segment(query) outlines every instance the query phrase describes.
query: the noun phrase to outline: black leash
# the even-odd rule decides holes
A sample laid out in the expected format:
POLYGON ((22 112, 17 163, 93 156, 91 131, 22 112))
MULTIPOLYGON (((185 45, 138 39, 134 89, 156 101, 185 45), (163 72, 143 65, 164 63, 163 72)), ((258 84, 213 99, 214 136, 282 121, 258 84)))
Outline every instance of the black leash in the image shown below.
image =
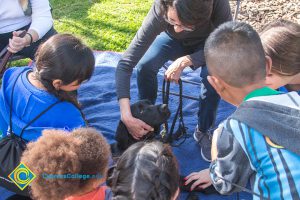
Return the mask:
MULTIPOLYGON (((201 83, 193 81, 183 79, 181 79, 180 78, 181 82, 190 84, 194 85, 201 86, 201 83)), ((199 98, 198 97, 188 96, 190 95, 185 95, 181 94, 182 97, 187 99, 196 100, 194 101, 199 101, 199 98)), ((179 96, 180 98, 180 94, 174 93, 175 92, 170 92, 168 93, 175 96, 179 96)), ((163 67, 166 71, 168 68, 169 67, 165 64, 164 63, 163 67)), ((158 92, 163 92, 162 90, 158 90, 158 92)))
MULTIPOLYGON (((184 143, 187 137, 186 129, 184 123, 183 119, 182 104, 183 106, 182 99, 182 83, 181 79, 178 80, 179 86, 179 104, 177 109, 171 126, 170 131, 169 132, 168 122, 164 122, 163 129, 160 134, 164 142, 170 143, 172 146, 177 147, 184 143), (184 140, 182 141, 178 144, 172 144, 174 140, 178 140, 179 139, 184 136, 184 140), (178 118, 179 122, 179 126, 176 132, 174 134, 174 129, 178 118)), ((168 80, 166 85, 166 81, 164 78, 162 89, 162 95, 163 103, 168 105, 169 104, 170 86, 170 80, 169 82, 168 80)))

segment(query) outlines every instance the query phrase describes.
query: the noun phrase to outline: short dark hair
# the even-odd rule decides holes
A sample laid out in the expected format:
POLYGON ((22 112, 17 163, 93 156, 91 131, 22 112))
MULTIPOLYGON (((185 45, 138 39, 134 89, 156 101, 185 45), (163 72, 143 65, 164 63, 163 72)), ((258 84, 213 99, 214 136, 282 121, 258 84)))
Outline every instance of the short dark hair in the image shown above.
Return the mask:
POLYGON ((166 16, 169 7, 173 7, 176 8, 177 14, 180 21, 181 22, 185 25, 195 25, 203 23, 209 20, 212 12, 213 6, 213 0, 160 0, 161 6, 161 12, 166 16))
POLYGON ((272 60, 272 71, 280 75, 295 75, 300 73, 300 25, 287 20, 279 19, 281 20, 276 20, 272 22, 263 28, 263 30, 260 34, 266 55, 270 56, 272 60))
POLYGON ((61 100, 69 101, 77 105, 76 100, 67 92, 61 90, 57 91, 52 84, 53 80, 58 79, 62 80, 63 84, 66 85, 78 80, 79 84, 84 81, 90 79, 94 70, 95 60, 92 50, 87 46, 81 42, 81 40, 70 34, 56 34, 50 38, 44 43, 40 45, 35 55, 36 63, 36 70, 35 77, 41 82, 48 92, 54 95, 61 100))
POLYGON ((266 60, 262 44, 258 33, 249 25, 243 22, 238 22, 235 21, 231 22, 227 22, 219 26, 208 38, 205 44, 205 48, 204 48, 207 66, 210 74, 219 77, 228 84, 235 87, 241 87, 252 84, 265 79, 266 75, 266 60))
POLYGON ((110 181, 112 184, 113 199, 145 199, 166 200, 174 197, 179 186, 179 175, 177 162, 169 146, 157 141, 148 143, 142 142, 136 143, 129 147, 119 159, 111 177, 110 176, 110 181))

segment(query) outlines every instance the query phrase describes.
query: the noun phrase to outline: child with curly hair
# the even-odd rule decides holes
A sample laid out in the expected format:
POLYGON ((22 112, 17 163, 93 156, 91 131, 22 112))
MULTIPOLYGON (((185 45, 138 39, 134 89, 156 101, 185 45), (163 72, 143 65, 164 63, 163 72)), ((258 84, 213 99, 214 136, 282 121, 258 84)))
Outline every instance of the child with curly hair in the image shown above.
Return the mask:
POLYGON ((177 162, 170 147, 160 142, 156 141, 151 143, 139 142, 134 144, 127 149, 119 159, 111 177, 109 179, 112 189, 114 200, 137 200, 144 199, 167 200, 175 200, 179 193, 179 175, 177 162))
POLYGON ((21 161, 37 176, 30 186, 33 199, 46 200, 96 200, 105 200, 111 198, 111 191, 107 187, 102 185, 106 179, 107 172, 110 153, 110 148, 104 137, 94 129, 90 128, 79 128, 70 133, 59 130, 47 130, 43 131, 43 135, 35 142, 29 143, 27 149, 24 153, 21 161))

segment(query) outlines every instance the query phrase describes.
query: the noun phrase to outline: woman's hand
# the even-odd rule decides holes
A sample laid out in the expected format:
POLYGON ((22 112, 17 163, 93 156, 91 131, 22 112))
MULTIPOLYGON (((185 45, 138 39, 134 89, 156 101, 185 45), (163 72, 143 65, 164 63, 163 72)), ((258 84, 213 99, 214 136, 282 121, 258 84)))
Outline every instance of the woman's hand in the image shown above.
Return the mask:
POLYGON ((195 188, 204 189, 210 186, 212 183, 209 172, 209 169, 205 169, 198 172, 194 172, 187 176, 185 179, 186 180, 185 185, 186 185, 195 180, 197 180, 192 184, 191 188, 191 191, 195 189, 195 188))
POLYGON ((178 83, 178 81, 182 72, 185 67, 192 65, 192 63, 188 57, 186 55, 175 60, 169 67, 165 73, 165 79, 171 81, 178 83))
POLYGON ((154 130, 153 128, 141 120, 133 117, 132 115, 131 117, 129 117, 122 119, 123 123, 125 124, 129 132, 135 139, 139 140, 145 135, 149 132, 154 130))
POLYGON ((11 53, 16 53, 20 51, 25 47, 29 45, 30 45, 31 41, 32 43, 30 36, 27 34, 22 38, 18 36, 24 31, 15 31, 13 32, 13 36, 10 40, 9 38, 9 44, 8 51, 13 52, 11 53))
POLYGON ((127 128, 129 132, 135 139, 140 140, 143 136, 149 132, 154 130, 153 128, 141 120, 133 117, 131 111, 130 107, 130 103, 129 98, 121 98, 119 100, 121 115, 121 119, 127 128))

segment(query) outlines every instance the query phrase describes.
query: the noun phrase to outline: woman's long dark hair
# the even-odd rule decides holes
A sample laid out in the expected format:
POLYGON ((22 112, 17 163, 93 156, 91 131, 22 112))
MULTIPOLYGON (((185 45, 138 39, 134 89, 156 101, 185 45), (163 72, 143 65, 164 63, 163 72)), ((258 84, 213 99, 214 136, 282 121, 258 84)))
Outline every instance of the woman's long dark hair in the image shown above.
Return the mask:
POLYGON ((118 161, 115 169, 109 181, 111 182, 113 195, 113 200, 126 200, 124 199, 137 200, 143 199, 152 200, 169 200, 174 198, 179 186, 179 175, 177 162, 170 147, 160 142, 156 141, 150 143, 140 142, 133 145, 127 149, 118 161))
POLYGON ((201 24, 209 20, 211 16, 213 5, 214 0, 160 0, 161 7, 161 11, 165 17, 166 15, 169 7, 172 7, 176 8, 177 14, 180 21, 185 25, 196 25, 201 24))
POLYGON ((78 107, 78 103, 75 97, 72 93, 60 90, 56 90, 53 85, 53 80, 59 79, 63 82, 63 86, 69 84, 77 80, 79 84, 86 80, 90 79, 94 70, 95 61, 92 50, 81 42, 82 41, 70 34, 58 34, 53 36, 40 46, 35 56, 36 60, 36 70, 34 74, 35 78, 41 82, 48 92, 54 95, 58 98, 63 101, 68 101, 72 103, 78 107))

